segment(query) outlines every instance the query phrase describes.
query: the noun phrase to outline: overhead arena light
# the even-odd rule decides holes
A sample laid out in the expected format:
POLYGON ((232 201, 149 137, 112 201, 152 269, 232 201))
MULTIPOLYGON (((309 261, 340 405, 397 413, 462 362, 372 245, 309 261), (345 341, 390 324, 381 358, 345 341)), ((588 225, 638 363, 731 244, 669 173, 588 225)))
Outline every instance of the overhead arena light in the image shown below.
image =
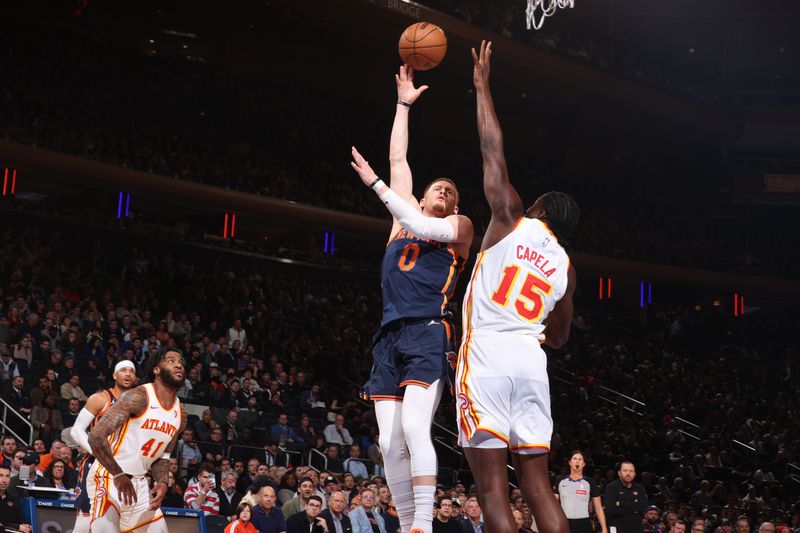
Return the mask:
POLYGON ((166 29, 162 30, 163 34, 187 38, 196 39, 198 38, 197 34, 189 32, 182 32, 175 30, 171 30, 166 29))

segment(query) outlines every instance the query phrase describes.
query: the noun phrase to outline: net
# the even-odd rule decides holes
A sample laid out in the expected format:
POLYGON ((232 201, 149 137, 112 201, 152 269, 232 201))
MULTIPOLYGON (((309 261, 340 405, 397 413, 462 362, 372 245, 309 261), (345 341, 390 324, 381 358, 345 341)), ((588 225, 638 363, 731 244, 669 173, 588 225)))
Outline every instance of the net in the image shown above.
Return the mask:
POLYGON ((527 7, 525 12, 526 16, 526 28, 529 30, 533 29, 540 30, 546 18, 555 14, 557 9, 574 8, 574 0, 527 0, 527 7))

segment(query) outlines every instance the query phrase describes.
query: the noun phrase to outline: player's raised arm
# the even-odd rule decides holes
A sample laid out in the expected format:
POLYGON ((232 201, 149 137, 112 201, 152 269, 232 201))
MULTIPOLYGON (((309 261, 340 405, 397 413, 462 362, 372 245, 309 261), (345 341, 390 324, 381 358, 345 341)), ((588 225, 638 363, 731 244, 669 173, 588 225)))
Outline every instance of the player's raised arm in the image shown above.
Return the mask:
POLYGON ((351 151, 353 159, 351 166, 358 174, 364 184, 373 189, 389 210, 397 223, 415 235, 420 237, 448 243, 468 243, 472 241, 473 229, 471 221, 466 217, 459 215, 451 215, 444 218, 438 218, 423 215, 418 204, 406 201, 391 187, 387 186, 377 175, 361 154, 353 147, 351 151))
POLYGON ((168 476, 170 465, 169 459, 180 435, 182 435, 187 425, 187 415, 182 409, 182 418, 180 427, 171 441, 165 449, 163 456, 155 461, 151 467, 151 474, 154 481, 153 487, 150 492, 151 498, 149 507, 150 511, 159 508, 168 490, 168 476))
POLYGON ((108 438, 113 434, 130 418, 138 416, 148 407, 148 397, 144 386, 139 386, 122 395, 119 400, 112 405, 89 433, 88 440, 92 453, 99 462, 113 477, 113 481, 120 494, 120 498, 127 506, 137 501, 135 490, 130 480, 116 461, 108 438))
POLYGON ((88 439, 88 428, 103 408, 106 402, 106 397, 104 392, 100 391, 91 395, 80 412, 69 433, 73 439, 84 452, 91 453, 91 449, 88 439))
POLYGON ((501 231, 509 226, 503 234, 507 233, 522 213, 522 201, 514 187, 510 184, 503 146, 503 133, 495 111, 489 84, 489 78, 492 48, 492 42, 482 41, 479 52, 471 50, 474 64, 473 80, 476 91, 477 107, 477 122, 483 163, 484 183, 484 192, 492 212, 492 221, 486 237, 492 232, 492 225, 499 225, 501 231))
POLYGON ((402 198, 406 200, 419 210, 419 206, 413 196, 413 186, 412 173, 407 160, 407 154, 409 135, 408 119, 411 107, 422 93, 429 88, 426 84, 416 89, 413 82, 413 67, 406 65, 402 65, 395 77, 397 88, 397 96, 396 111, 391 134, 389 151, 390 173, 390 187, 402 198))

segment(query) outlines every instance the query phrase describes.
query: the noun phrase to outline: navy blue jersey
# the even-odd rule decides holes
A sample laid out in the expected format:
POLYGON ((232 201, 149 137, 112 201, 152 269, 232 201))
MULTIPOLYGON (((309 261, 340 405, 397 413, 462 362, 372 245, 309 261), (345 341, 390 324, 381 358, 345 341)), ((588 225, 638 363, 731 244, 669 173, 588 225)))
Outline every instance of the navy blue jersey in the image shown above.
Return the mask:
MULTIPOLYGON (((90 468, 94 461, 94 456, 88 453, 84 456, 78 468, 78 483, 75 490, 76 494, 76 507, 79 513, 87 514, 90 513, 90 500, 86 491, 86 477, 90 468)), ((106 395, 106 404, 101 411, 97 414, 87 430, 88 433, 95 426, 97 422, 118 399, 113 392, 113 387, 103 391, 106 395)))
POLYGON ((435 318, 448 316, 448 304, 454 292, 459 274, 463 271, 466 262, 464 258, 459 257, 454 249, 446 243, 416 237, 405 229, 401 229, 393 240, 389 242, 381 266, 381 277, 383 300, 383 309, 382 326, 399 319, 418 318, 435 318))

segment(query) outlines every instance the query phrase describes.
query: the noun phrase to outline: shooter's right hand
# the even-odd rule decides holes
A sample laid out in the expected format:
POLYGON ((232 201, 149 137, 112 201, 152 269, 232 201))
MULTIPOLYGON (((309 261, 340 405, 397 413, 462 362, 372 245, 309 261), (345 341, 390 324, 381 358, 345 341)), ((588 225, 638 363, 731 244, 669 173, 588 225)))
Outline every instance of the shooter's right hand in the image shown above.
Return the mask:
POLYGON ((404 64, 400 67, 399 72, 395 77, 397 86, 398 100, 406 104, 411 105, 415 102, 418 97, 429 88, 428 85, 423 85, 418 88, 414 88, 413 77, 413 68, 409 65, 404 64))

